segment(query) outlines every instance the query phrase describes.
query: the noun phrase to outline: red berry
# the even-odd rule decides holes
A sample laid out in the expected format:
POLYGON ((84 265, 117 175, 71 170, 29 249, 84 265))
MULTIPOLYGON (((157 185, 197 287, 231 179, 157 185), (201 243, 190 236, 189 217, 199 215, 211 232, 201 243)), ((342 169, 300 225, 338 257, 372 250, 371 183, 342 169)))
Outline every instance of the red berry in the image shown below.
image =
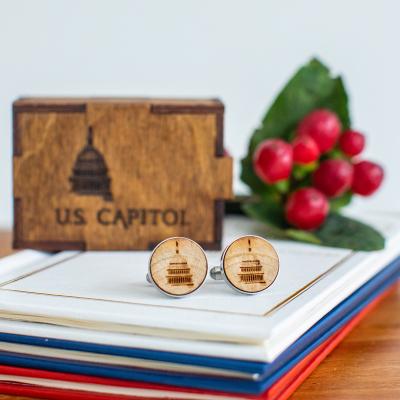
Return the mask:
POLYGON ((259 178, 268 184, 272 184, 289 178, 292 170, 293 162, 293 152, 290 144, 280 139, 270 139, 262 142, 256 149, 253 158, 253 165, 255 172, 259 178))
POLYGON ((354 165, 354 174, 352 186, 351 188, 354 193, 364 196, 368 196, 374 193, 378 189, 382 182, 384 177, 384 171, 382 167, 372 162, 368 161, 362 161, 354 165))
POLYGON ((315 141, 311 137, 303 135, 298 137, 294 140, 292 144, 293 148, 293 159, 294 163, 301 164, 309 164, 319 159, 320 153, 319 149, 315 141))
POLYGON ((287 201, 285 209, 286 220, 292 225, 300 229, 307 230, 315 229, 323 224, 329 211, 329 204, 325 195, 315 188, 302 188, 292 193, 287 201))
POLYGON ((339 139, 339 147, 346 155, 350 156, 354 156, 360 154, 364 148, 365 144, 365 136, 359 132, 351 130, 347 130, 341 135, 339 139))
POLYGON ((341 195, 351 187, 353 176, 353 166, 348 162, 341 159, 329 159, 322 162, 319 167, 315 172, 313 176, 313 185, 322 192, 329 197, 336 197, 341 195))
POLYGON ((321 153, 324 153, 332 149, 335 145, 341 131, 341 124, 335 113, 325 109, 318 109, 307 115, 300 123, 297 130, 298 136, 306 135, 312 137, 317 144, 321 153))

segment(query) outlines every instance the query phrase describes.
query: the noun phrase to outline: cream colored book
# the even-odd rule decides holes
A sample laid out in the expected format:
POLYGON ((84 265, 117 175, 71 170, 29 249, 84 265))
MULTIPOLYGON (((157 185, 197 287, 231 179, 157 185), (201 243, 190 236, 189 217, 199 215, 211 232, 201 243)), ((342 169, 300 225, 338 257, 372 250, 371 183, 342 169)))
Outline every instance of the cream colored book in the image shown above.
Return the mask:
MULTIPOLYGON (((256 296, 247 296, 235 292, 222 282, 207 279, 205 285, 193 295, 178 299, 166 297, 147 283, 145 279, 150 252, 63 252, 53 255, 28 250, 0 260, 0 331, 5 332, 123 346, 270 362, 333 308, 386 266, 400 253, 400 216, 389 213, 369 213, 367 220, 385 233, 387 245, 384 251, 366 253, 283 241, 273 241, 280 258, 280 272, 276 280, 268 290, 256 296)), ((243 217, 227 217, 225 224, 224 244, 241 235, 262 233, 262 225, 243 217)), ((207 252, 210 266, 219 264, 220 252, 207 252)))

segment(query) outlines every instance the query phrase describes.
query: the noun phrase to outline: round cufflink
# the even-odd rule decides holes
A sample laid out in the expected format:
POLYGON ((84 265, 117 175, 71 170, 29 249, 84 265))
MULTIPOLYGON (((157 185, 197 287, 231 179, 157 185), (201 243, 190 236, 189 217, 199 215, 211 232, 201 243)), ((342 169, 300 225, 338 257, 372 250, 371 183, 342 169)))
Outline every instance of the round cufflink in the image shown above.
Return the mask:
POLYGON ((224 280, 234 289, 245 294, 255 294, 265 290, 275 281, 279 271, 279 258, 277 253, 271 243, 259 236, 247 235, 234 240, 230 245, 226 247, 222 255, 220 265, 211 269, 210 274, 213 279, 220 280, 224 280))
POLYGON ((208 265, 206 256, 203 250, 197 243, 190 239, 182 237, 172 237, 161 242, 155 247, 149 261, 149 270, 146 279, 162 292, 173 297, 179 297, 187 295, 194 292, 204 283, 208 270, 208 265))

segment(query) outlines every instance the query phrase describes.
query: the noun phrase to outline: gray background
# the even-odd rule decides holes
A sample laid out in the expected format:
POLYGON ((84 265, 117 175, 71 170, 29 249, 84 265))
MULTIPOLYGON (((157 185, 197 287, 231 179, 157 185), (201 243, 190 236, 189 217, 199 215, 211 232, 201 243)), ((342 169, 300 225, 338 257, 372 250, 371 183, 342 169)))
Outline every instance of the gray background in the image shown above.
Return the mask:
MULTIPOLYGON (((309 0, 291 1, 197 0, 89 1, 63 0, 9 1, 1 0, 0 5, 0 226, 11 227, 12 217, 11 140, 11 102, 21 95, 68 95, 220 97, 226 105, 225 145, 237 160, 245 153, 248 138, 277 92, 295 70, 313 56, 318 56, 336 72, 343 73, 351 96, 351 107, 354 126, 368 134, 368 147, 366 155, 384 164, 387 175, 383 189, 373 198, 356 200, 355 206, 391 210, 398 210, 400 154, 398 95, 400 87, 399 24, 400 2, 393 0, 368 1, 356 0, 317 1, 309 0)), ((235 190, 242 193, 247 189, 237 179, 239 168, 235 163, 235 190)))

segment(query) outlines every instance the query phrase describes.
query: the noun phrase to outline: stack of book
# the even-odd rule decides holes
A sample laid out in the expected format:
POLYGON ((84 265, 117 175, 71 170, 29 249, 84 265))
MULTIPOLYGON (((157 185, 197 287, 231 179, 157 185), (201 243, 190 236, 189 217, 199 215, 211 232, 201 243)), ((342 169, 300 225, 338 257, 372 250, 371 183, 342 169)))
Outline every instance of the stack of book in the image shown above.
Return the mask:
MULTIPOLYGON (((400 216, 387 213, 370 214, 367 221, 376 226, 388 238, 385 250, 377 252, 360 252, 281 241, 273 241, 280 258, 280 273, 271 287, 261 294, 250 296, 237 293, 222 282, 208 279, 203 287, 192 296, 176 299, 165 297, 145 281, 150 252, 65 252, 50 254, 27 250, 0 260, 0 392, 51 399, 159 398, 164 399, 286 399, 371 308, 393 289, 400 272, 400 216)), ((225 222, 225 244, 242 234, 261 234, 262 226, 243 217, 228 217, 225 222)), ((220 252, 207 252, 210 265, 219 265, 220 252)))

